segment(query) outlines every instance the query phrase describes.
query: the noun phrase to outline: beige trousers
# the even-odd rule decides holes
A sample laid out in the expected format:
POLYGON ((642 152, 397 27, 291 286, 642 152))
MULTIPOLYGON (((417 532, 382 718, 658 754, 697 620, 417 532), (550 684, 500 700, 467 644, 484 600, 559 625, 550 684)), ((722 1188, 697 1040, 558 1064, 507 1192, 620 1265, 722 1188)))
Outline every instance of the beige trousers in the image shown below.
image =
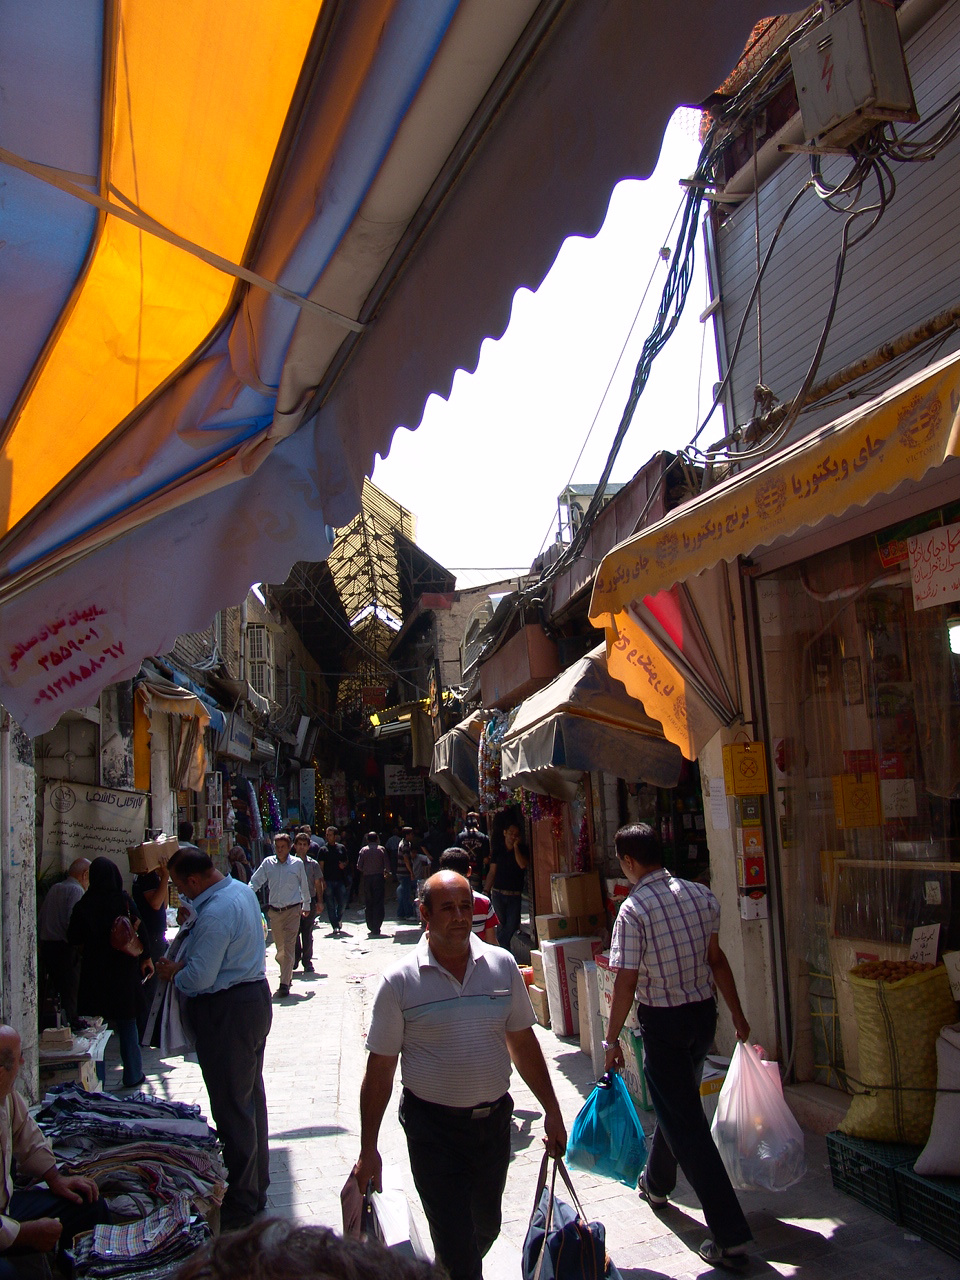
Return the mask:
POLYGON ((301 910, 299 905, 282 910, 269 909, 269 921, 276 949, 277 961, 280 967, 280 985, 289 987, 292 981, 295 955, 295 946, 301 922, 301 910))

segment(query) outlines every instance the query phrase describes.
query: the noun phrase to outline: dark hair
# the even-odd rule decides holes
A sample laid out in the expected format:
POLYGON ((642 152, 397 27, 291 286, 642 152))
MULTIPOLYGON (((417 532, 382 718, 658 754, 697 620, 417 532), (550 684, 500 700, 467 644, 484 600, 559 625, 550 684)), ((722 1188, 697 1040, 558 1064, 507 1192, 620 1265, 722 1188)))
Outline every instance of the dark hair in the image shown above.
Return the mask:
POLYGON ((427 1261, 403 1257, 375 1241, 342 1237, 324 1227, 298 1225, 286 1219, 259 1220, 243 1231, 229 1232, 212 1240, 190 1258, 177 1273, 177 1280, 440 1280, 446 1273, 427 1261))
POLYGON ((647 823, 635 823, 623 826, 615 833, 615 847, 618 858, 629 857, 639 865, 650 867, 661 867, 663 863, 663 852, 659 834, 647 823))
POLYGON ((170 857, 167 868, 181 879, 185 879, 193 875, 205 875, 214 869, 214 865, 209 855, 198 849, 187 848, 179 850, 170 857))
POLYGON ((286 840, 289 844, 293 844, 293 839, 288 831, 279 831, 274 834, 274 844, 279 839, 286 840))
POLYGON ((440 870, 452 870, 467 878, 472 865, 472 858, 467 851, 458 846, 453 846, 443 852, 439 861, 440 870))
POLYGON ((366 834, 366 839, 370 840, 371 838, 375 840, 379 840, 379 834, 375 831, 368 831, 366 834))
POLYGON ((192 843, 194 838, 194 827, 192 822, 188 820, 179 821, 177 830, 178 838, 188 843, 192 843))

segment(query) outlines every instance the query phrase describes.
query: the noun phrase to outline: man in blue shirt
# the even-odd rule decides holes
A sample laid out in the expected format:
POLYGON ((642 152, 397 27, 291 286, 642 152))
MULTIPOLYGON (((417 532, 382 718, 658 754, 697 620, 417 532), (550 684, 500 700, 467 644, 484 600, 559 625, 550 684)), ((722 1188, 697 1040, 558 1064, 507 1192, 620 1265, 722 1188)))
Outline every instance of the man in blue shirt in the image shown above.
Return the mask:
POLYGON ((196 1052, 209 1097, 211 1112, 223 1149, 228 1185, 221 1212, 221 1229, 233 1231, 249 1224, 265 1206, 269 1175, 268 1121, 263 1076, 264 1050, 272 1019, 270 991, 265 977, 265 945, 261 911, 255 893, 240 881, 221 875, 205 852, 182 848, 168 863, 170 875, 179 893, 191 902, 197 916, 175 962, 163 957, 156 966, 162 979, 173 983, 188 999, 187 1014, 196 1038, 196 1052))

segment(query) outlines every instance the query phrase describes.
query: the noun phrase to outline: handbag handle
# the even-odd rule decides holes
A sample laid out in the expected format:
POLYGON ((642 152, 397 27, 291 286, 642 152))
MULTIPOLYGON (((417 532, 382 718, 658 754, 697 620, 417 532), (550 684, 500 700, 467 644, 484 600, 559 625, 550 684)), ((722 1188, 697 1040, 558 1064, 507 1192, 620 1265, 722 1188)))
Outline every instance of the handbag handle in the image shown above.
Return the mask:
MULTIPOLYGON (((547 1241, 552 1224, 555 1195, 555 1184, 558 1171, 571 1196, 580 1219, 586 1222, 586 1216, 562 1157, 553 1157, 553 1167, 550 1179, 550 1185, 547 1209, 545 1215, 543 1240, 532 1280, 540 1280, 541 1272, 546 1251, 547 1241)), ((532 1225, 547 1179, 547 1171, 551 1156, 545 1151, 541 1164, 528 1231, 532 1225)))

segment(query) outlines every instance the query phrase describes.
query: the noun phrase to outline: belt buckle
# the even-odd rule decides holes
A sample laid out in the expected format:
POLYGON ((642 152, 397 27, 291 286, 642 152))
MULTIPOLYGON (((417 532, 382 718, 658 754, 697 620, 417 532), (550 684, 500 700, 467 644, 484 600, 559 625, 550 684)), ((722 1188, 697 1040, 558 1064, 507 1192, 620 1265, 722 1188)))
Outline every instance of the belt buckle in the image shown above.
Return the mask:
POLYGON ((493 1106, 489 1105, 472 1109, 470 1118, 475 1120, 489 1117, 493 1110, 493 1106))

